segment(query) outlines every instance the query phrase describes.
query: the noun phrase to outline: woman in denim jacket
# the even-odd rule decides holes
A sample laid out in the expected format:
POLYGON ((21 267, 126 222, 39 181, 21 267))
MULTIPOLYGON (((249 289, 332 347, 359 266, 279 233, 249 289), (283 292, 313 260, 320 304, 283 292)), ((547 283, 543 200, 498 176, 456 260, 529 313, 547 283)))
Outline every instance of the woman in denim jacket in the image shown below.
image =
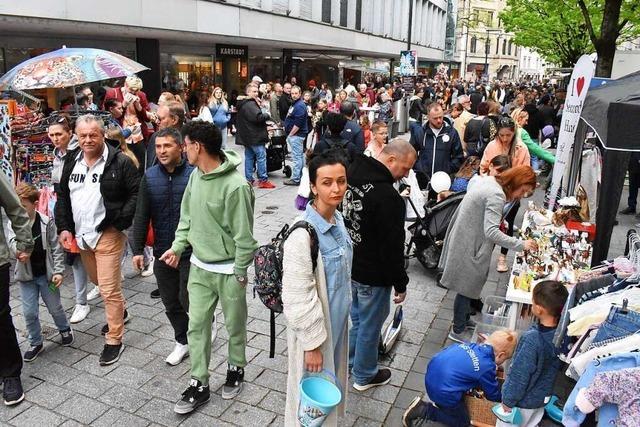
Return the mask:
POLYGON ((344 406, 347 381, 348 351, 348 319, 351 297, 351 272, 353 247, 341 214, 336 211, 347 189, 346 166, 343 156, 331 151, 313 157, 308 166, 313 198, 300 219, 309 223, 317 233, 319 252, 315 272, 311 258, 311 240, 309 231, 299 228, 294 230, 284 244, 282 301, 287 322, 288 354, 288 372, 285 426, 293 426, 298 424, 296 416, 299 398, 299 384, 305 371, 318 372, 324 369, 335 373, 339 387, 343 390, 342 403, 325 421, 324 425, 336 427, 338 415, 344 415, 344 406))

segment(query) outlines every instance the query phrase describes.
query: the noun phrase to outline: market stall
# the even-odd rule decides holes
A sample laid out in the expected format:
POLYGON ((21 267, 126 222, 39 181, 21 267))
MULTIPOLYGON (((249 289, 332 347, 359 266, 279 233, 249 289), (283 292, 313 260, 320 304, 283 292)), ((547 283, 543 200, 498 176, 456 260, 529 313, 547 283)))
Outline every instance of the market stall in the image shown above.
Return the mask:
MULTIPOLYGON (((16 66, 0 78, 0 90, 8 100, 0 104, 0 143, 3 149, 1 169, 13 182, 27 181, 41 188, 50 188, 50 183, 54 148, 47 135, 49 119, 40 109, 40 100, 30 95, 26 91, 48 89, 57 90, 130 75, 148 69, 140 64, 118 54, 98 49, 64 47, 58 50, 34 57, 16 66)), ((73 118, 81 114, 90 113, 102 117, 105 121, 110 117, 108 112, 92 111, 83 111, 76 103, 75 107, 63 113, 73 118)), ((55 117, 62 113, 53 111, 50 117, 55 117)))
MULTIPOLYGON (((597 202, 596 227, 598 231, 595 238, 592 264, 596 265, 607 258, 611 237, 611 231, 614 225, 624 182, 630 151, 640 151, 640 120, 635 119, 640 117, 640 72, 636 72, 596 88, 590 89, 582 109, 581 119, 587 130, 592 129, 603 149, 600 182, 597 202)), ((578 138, 575 145, 571 171, 568 188, 571 195, 577 181, 576 177, 579 172, 580 155, 583 149, 584 138, 578 138)))

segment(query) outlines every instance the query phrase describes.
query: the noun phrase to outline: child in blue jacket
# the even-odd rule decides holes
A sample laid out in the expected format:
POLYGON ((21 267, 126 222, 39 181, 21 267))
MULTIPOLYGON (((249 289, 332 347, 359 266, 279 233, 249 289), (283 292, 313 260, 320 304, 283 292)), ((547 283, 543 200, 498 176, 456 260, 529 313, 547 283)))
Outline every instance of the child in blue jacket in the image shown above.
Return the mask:
MULTIPOLYGON (((522 418, 521 427, 537 426, 544 414, 545 399, 552 394, 554 382, 561 365, 557 352, 552 342, 561 313, 568 296, 568 292, 563 284, 557 281, 542 281, 534 287, 532 295, 532 313, 538 320, 538 324, 534 325, 520 337, 512 363, 512 368, 507 377, 503 388, 502 399, 503 410, 508 413, 515 407, 519 408, 522 418)), ((498 420, 496 427, 514 425, 498 420)))
POLYGON ((428 420, 439 422, 452 427, 467 426, 471 423, 463 399, 464 394, 474 388, 481 388, 484 392, 487 399, 497 402, 501 401, 501 392, 497 377, 497 367, 511 357, 516 346, 517 338, 515 332, 507 330, 493 332, 483 344, 467 343, 451 345, 436 354, 428 365, 425 377, 425 383, 428 401, 423 401, 421 395, 415 398, 405 412, 403 416, 403 426, 410 427, 417 424, 421 421, 428 420))

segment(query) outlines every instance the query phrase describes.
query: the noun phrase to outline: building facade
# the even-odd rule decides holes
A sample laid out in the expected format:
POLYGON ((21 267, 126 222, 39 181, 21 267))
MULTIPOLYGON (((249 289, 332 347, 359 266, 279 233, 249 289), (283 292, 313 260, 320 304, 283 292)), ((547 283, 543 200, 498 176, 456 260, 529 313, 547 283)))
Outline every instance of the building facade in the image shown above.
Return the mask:
POLYGON ((457 9, 456 52, 455 59, 460 62, 461 69, 465 71, 461 75, 466 79, 473 80, 490 79, 512 79, 518 77, 518 64, 520 48, 513 43, 513 35, 504 30, 499 14, 506 6, 506 0, 458 0, 457 9))
POLYGON ((518 74, 519 78, 527 80, 538 81, 542 79, 545 75, 545 69, 547 66, 546 61, 537 53, 525 47, 521 47, 519 50, 519 57, 518 74))
POLYGON ((94 47, 112 50, 137 60, 152 70, 142 73, 146 90, 152 98, 174 81, 181 80, 189 86, 219 84, 228 91, 241 91, 252 75, 259 75, 265 80, 283 80, 295 75, 300 83, 313 79, 334 87, 346 80, 359 81, 365 73, 389 74, 401 51, 410 47, 423 60, 442 62, 444 58, 447 0, 112 0, 108 2, 95 0, 72 1, 64 0, 21 0, 0 3, 0 74, 34 55, 62 47, 94 47), (413 19, 409 22, 410 11, 413 19))

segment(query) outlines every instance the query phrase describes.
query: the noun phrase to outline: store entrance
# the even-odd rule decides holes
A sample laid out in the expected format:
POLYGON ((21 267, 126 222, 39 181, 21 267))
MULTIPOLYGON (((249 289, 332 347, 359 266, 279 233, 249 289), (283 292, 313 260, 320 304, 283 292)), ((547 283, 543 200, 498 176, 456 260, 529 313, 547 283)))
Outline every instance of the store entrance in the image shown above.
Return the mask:
POLYGON ((222 58, 217 58, 215 62, 215 82, 216 86, 220 86, 226 92, 228 97, 235 91, 239 94, 243 94, 245 85, 248 83, 248 61, 242 58, 224 57, 222 58))
POLYGON ((244 94, 244 88, 248 81, 248 46, 216 44, 215 71, 215 83, 223 89, 227 94, 227 99, 231 100, 240 94, 244 94))

